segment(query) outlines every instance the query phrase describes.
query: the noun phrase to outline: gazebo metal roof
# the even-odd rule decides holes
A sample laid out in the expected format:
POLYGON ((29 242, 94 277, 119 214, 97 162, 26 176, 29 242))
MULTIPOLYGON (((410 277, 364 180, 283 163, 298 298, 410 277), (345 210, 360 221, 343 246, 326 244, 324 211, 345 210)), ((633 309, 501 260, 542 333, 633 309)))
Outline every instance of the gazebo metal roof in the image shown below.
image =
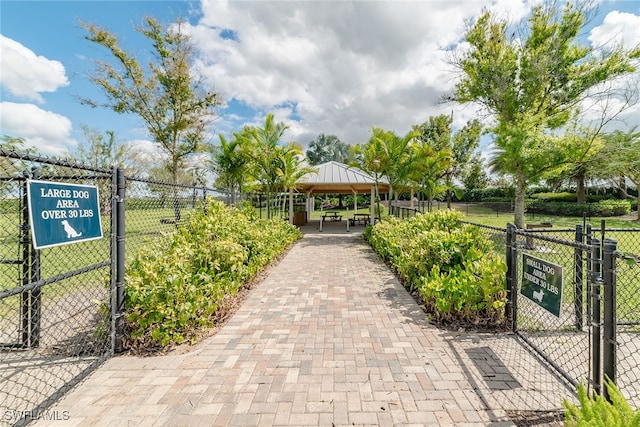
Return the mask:
MULTIPOLYGON (((372 188, 375 184, 374 178, 360 169, 353 167, 334 161, 315 166, 316 172, 308 173, 299 180, 296 189, 302 193, 329 194, 366 194, 370 193, 372 188)), ((386 180, 378 183, 380 193, 386 193, 390 189, 386 180)))

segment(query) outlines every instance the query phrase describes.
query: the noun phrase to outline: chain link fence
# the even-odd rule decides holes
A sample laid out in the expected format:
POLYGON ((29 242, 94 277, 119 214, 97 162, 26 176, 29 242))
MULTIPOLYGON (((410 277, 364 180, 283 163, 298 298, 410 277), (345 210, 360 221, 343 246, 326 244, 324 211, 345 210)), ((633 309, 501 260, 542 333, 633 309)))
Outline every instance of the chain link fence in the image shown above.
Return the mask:
POLYGON ((112 258, 110 221, 112 172, 33 156, 22 157, 14 153, 0 152, 0 231, 0 371, 3 375, 0 390, 0 407, 4 409, 3 420, 20 425, 39 418, 48 405, 54 401, 109 355, 111 340, 110 315, 110 295, 112 258), (64 246, 55 246, 37 250, 33 249, 28 210, 27 186, 28 180, 39 180, 76 185, 94 186, 98 188, 100 209, 103 216, 102 226, 103 238, 64 246))
MULTIPOLYGON (((593 391, 605 392, 602 382, 605 375, 614 378, 617 386, 633 407, 640 408, 640 255, 640 228, 607 228, 603 221, 599 228, 581 225, 571 228, 553 228, 549 225, 538 224, 527 230, 518 230, 509 239, 506 229, 471 223, 493 242, 496 252, 505 254, 505 260, 513 266, 508 283, 511 295, 507 312, 511 333, 482 336, 482 342, 505 366, 498 372, 483 373, 481 369, 475 381, 491 379, 507 373, 518 379, 503 389, 491 389, 487 396, 505 410, 541 422, 545 419, 561 420, 563 410, 561 403, 564 399, 575 400, 575 387, 580 381, 593 391), (555 300, 558 313, 541 303, 551 296, 526 291, 523 286, 526 259, 540 260, 542 264, 558 266, 562 272, 562 285, 555 300), (609 257, 603 246, 610 248, 615 247, 609 257), (519 348, 529 348, 529 355, 523 354, 519 348), (510 255, 508 247, 514 248, 510 255)), ((477 345, 454 338, 450 344, 464 361, 465 354, 476 350, 477 345)), ((484 354, 481 361, 471 358, 468 363, 482 366, 496 362, 484 354)))
MULTIPOLYGON (((41 157, 0 150, 0 407, 3 411, 0 422, 15 425, 23 425, 48 416, 47 408, 119 349, 118 322, 122 322, 125 260, 131 260, 141 247, 153 244, 153 239, 170 233, 197 209, 202 209, 205 198, 212 197, 227 201, 227 195, 209 188, 177 185, 138 178, 127 178, 118 170, 104 170, 41 157), (81 241, 76 218, 87 214, 77 203, 60 192, 56 209, 40 213, 43 218, 57 218, 45 227, 79 240, 35 249, 29 211, 36 212, 29 204, 28 189, 35 183, 73 188, 79 185, 97 189, 97 200, 102 238, 81 241)), ((52 414, 63 419, 65 414, 52 414)))
POLYGON ((126 227, 126 260, 131 260, 140 249, 158 237, 170 234, 180 225, 185 223, 193 212, 203 207, 204 201, 208 198, 214 198, 230 204, 229 194, 209 188, 179 185, 141 178, 125 177, 126 187, 125 219, 126 227))
MULTIPOLYGON (((623 395, 632 402, 636 408, 640 408, 640 250, 635 252, 623 251, 616 252, 615 274, 616 282, 615 298, 616 310, 616 353, 615 357, 616 375, 616 383, 623 395)), ((621 238, 618 242, 618 249, 632 247, 637 248, 640 243, 640 233, 618 232, 621 238), (637 241, 633 244, 631 236, 635 236, 637 241)))

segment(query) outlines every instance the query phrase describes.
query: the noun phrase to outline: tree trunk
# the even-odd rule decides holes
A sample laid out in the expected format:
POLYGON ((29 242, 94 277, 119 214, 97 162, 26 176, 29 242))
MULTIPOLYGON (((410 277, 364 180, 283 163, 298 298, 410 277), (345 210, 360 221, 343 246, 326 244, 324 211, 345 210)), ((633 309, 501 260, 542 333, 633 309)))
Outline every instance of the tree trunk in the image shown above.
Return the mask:
MULTIPOLYGON (((375 205, 377 209, 377 216, 382 220, 381 210, 380 203, 380 199, 378 182, 376 179, 375 184, 375 205)), ((375 217, 370 219, 372 220, 370 221, 371 225, 375 225, 375 217)))
POLYGON ((451 175, 447 175, 446 180, 446 184, 448 188, 447 187, 446 193, 447 205, 447 209, 451 209, 452 196, 452 192, 451 189, 453 184, 451 175))
POLYGON ((577 187, 577 203, 585 203, 586 196, 585 193, 585 173, 583 172, 578 172, 578 173, 575 178, 576 179, 577 187))
POLYGON ((516 181, 515 204, 514 213, 514 219, 515 225, 519 228, 524 228, 525 224, 524 216, 525 210, 526 181, 521 178, 517 178, 516 181))

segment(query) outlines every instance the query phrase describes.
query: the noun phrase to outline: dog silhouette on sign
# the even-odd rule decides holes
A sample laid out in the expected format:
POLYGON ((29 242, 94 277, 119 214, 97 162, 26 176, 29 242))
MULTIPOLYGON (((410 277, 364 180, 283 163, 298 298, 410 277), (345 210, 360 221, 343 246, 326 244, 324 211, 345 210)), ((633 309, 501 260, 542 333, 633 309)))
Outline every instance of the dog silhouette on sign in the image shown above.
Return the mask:
POLYGON ((533 298, 537 300, 541 303, 543 299, 544 295, 544 292, 541 288, 538 292, 534 291, 533 294, 533 298))
POLYGON ((67 220, 62 220, 61 222, 67 235, 67 239, 80 237, 83 233, 79 233, 72 227, 69 224, 67 220))

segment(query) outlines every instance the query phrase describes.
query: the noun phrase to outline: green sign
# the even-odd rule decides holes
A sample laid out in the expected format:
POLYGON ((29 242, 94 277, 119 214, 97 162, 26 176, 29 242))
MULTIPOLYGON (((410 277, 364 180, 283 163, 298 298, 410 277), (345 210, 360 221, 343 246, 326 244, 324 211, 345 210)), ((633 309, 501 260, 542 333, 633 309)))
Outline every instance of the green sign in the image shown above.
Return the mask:
POLYGON ((558 317, 560 316, 563 282, 563 271, 562 266, 557 265, 536 257, 523 253, 523 267, 522 284, 520 293, 541 307, 558 317))
POLYGON ((38 249, 103 238, 99 205, 98 190, 96 186, 65 184, 43 181, 29 180, 27 184, 27 190, 30 221, 34 248, 38 249))

